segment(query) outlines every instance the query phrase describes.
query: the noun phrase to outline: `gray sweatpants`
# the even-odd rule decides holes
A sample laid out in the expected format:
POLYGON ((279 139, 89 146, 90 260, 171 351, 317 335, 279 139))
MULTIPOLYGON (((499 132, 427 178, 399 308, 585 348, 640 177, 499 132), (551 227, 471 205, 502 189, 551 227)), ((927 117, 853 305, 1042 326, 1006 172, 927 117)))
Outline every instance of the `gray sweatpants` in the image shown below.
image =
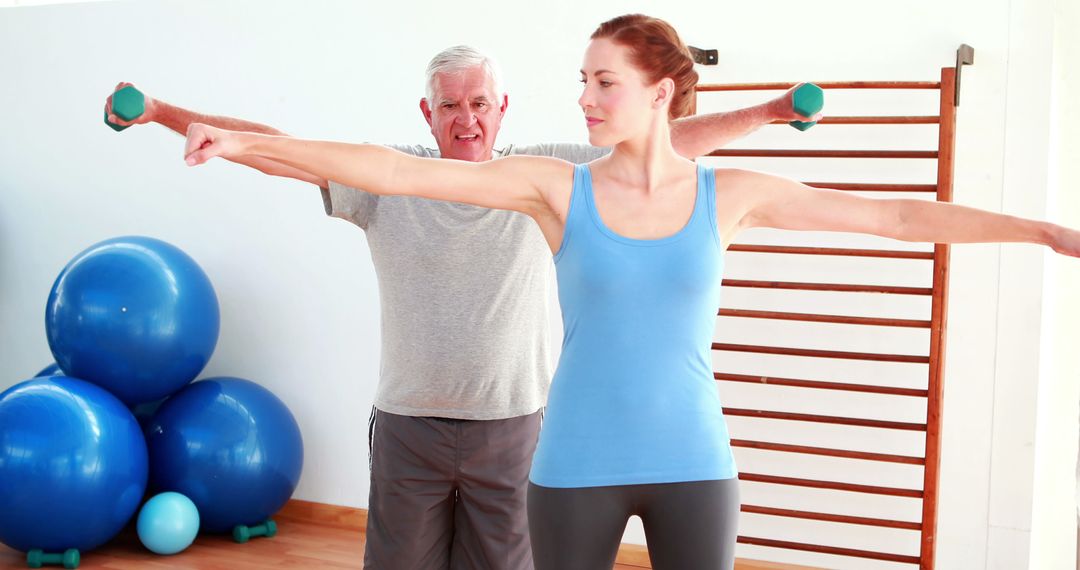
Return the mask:
POLYGON ((528 476, 541 422, 541 413, 501 420, 468 420, 404 416, 373 410, 369 431, 371 479, 364 570, 529 570, 533 568, 525 504, 528 476))
POLYGON ((656 570, 729 570, 733 569, 738 517, 740 508, 737 479, 577 488, 552 488, 529 484, 528 509, 536 570, 601 570, 613 567, 627 521, 633 515, 639 516, 643 523, 652 568, 656 570))

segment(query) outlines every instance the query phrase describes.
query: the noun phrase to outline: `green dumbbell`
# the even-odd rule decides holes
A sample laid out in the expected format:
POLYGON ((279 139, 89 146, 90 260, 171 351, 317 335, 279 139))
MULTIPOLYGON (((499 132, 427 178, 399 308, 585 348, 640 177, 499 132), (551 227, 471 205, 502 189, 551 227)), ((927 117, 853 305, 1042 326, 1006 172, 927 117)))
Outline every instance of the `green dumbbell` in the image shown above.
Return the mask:
POLYGON ((57 565, 61 564, 67 569, 74 569, 78 567, 80 562, 80 557, 78 549, 69 549, 62 553, 45 553, 39 549, 35 549, 27 552, 27 563, 30 568, 40 568, 44 565, 57 565))
MULTIPOLYGON (((801 115, 810 117, 819 112, 823 109, 824 99, 823 89, 811 83, 801 85, 794 93, 792 97, 794 110, 801 115)), ((804 131, 814 126, 816 122, 793 121, 788 124, 801 131, 804 131)))
MULTIPOLYGON (((142 115, 145 110, 145 99, 143 94, 134 87, 129 85, 117 90, 112 97, 112 110, 113 114, 126 121, 131 121, 142 115)), ((106 111, 105 116, 105 123, 110 127, 119 132, 129 127, 119 125, 108 120, 108 114, 106 111)))
POLYGON ((252 538, 261 536, 272 537, 276 535, 277 531, 277 524, 272 520, 268 520, 261 524, 250 527, 243 525, 237 525, 233 530, 233 538, 238 543, 245 543, 252 538))

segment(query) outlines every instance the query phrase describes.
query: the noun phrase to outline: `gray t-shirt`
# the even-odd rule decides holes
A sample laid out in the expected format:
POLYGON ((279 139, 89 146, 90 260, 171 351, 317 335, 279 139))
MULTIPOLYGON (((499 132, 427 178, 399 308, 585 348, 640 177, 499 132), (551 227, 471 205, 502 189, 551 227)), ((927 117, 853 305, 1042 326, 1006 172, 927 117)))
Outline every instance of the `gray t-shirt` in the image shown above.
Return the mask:
MULTIPOLYGON (((548 311, 552 270, 551 252, 535 221, 520 213, 404 196, 380 196, 331 182, 323 195, 327 213, 354 223, 365 230, 378 279, 381 301, 382 351, 380 377, 375 402, 376 408, 393 414, 481 420, 511 418, 535 412, 544 405, 552 373, 548 311)), ((496 158, 512 155, 554 156, 574 163, 586 163, 607 153, 609 149, 569 144, 542 144, 496 150, 496 158)), ((394 149, 421 157, 439 158, 439 151, 421 146, 390 146, 394 149)))

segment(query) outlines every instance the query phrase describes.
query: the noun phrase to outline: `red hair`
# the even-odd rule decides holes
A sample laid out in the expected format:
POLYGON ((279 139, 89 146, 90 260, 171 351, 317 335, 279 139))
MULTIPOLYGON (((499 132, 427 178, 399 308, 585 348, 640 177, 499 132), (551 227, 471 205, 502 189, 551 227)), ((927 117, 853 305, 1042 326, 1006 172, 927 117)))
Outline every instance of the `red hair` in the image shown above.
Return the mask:
POLYGON ((617 17, 602 23, 591 36, 591 39, 607 39, 629 49, 631 63, 643 73, 651 85, 666 77, 674 81, 675 87, 669 110, 669 119, 676 119, 690 114, 698 76, 689 50, 671 25, 662 20, 639 14, 630 14, 617 17))

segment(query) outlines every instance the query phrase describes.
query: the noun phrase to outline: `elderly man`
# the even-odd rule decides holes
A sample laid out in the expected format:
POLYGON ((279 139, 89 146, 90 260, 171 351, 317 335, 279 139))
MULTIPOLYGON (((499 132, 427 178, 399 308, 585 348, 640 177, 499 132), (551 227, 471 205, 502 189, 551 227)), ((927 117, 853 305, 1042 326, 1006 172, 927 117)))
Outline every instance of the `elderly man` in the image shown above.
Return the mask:
MULTIPOLYGON (((352 222, 366 232, 380 287, 382 318, 381 374, 369 425, 370 483, 365 569, 479 569, 512 570, 533 568, 524 497, 551 373, 548 309, 552 265, 550 248, 534 223, 522 214, 399 196, 379 196, 324 180, 288 165, 246 156, 235 161, 269 174, 310 182, 321 189, 327 214, 352 222)), ((467 46, 454 46, 434 56, 427 69, 427 93, 419 105, 438 147, 394 146, 398 150, 421 156, 479 162, 516 154, 555 156, 574 163, 589 162, 609 151, 585 145, 563 144, 493 147, 509 101, 501 87, 497 65, 491 58, 467 46)), ((808 120, 793 112, 790 92, 757 107, 678 120, 672 126, 672 143, 687 158, 702 155, 773 120, 808 120)), ((156 122, 184 135, 192 121, 228 129, 285 135, 272 127, 226 117, 205 116, 147 97, 145 114, 129 124, 111 113, 111 96, 105 106, 110 120, 121 125, 156 122)))

